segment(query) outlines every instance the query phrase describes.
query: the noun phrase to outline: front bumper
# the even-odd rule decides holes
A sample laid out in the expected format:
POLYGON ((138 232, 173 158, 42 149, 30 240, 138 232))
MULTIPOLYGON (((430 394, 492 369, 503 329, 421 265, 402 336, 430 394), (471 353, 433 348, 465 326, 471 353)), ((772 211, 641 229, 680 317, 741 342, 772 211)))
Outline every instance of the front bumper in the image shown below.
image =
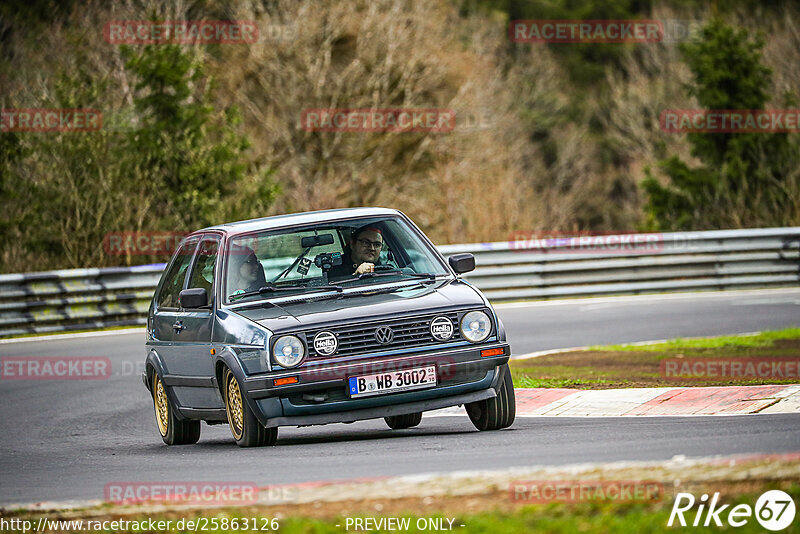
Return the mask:
POLYGON ((261 423, 268 427, 346 422, 426 411, 492 398, 497 394, 499 374, 497 368, 507 363, 510 355, 510 347, 504 343, 490 343, 442 351, 379 358, 344 361, 329 360, 296 369, 263 376, 246 378, 243 385, 243 393, 261 423), (348 394, 348 377, 416 368, 436 364, 438 380, 436 387, 353 399, 348 394), (274 379, 297 376, 298 382, 292 385, 274 386, 274 379), (502 349, 502 354, 482 357, 480 352, 489 349, 502 349))

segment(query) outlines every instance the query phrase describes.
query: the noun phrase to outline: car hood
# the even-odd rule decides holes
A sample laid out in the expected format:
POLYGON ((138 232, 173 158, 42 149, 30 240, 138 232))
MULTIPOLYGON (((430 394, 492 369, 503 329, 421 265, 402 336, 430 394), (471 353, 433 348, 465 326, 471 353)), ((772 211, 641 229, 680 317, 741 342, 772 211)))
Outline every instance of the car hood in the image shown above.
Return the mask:
MULTIPOLYGON (((473 306, 478 307, 485 305, 482 296, 474 289, 463 281, 450 279, 422 286, 417 285, 399 289, 393 292, 361 293, 333 298, 287 302, 274 304, 263 302, 257 305, 236 309, 231 311, 252 320, 274 332, 280 332, 372 319, 429 313, 473 306)), ((374 291, 386 291, 383 286, 373 286, 374 291)))

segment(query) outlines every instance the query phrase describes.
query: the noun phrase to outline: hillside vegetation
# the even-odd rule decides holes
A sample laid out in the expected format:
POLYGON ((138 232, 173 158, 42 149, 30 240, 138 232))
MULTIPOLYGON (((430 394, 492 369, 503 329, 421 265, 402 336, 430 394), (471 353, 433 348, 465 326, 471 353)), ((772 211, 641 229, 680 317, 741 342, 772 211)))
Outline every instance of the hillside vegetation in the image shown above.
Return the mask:
MULTIPOLYGON (((659 115, 665 109, 704 108, 706 100, 691 57, 710 47, 669 42, 642 44, 516 44, 508 41, 508 20, 523 18, 635 18, 691 21, 697 29, 714 20, 723 29, 704 38, 715 38, 728 27, 744 30, 730 43, 730 50, 748 49, 759 66, 765 108, 795 108, 800 91, 800 9, 790 2, 621 1, 612 3, 559 1, 287 0, 195 1, 6 2, 0 9, 0 106, 4 108, 93 108, 103 111, 103 129, 89 132, 0 132, 0 272, 154 262, 165 257, 116 256, 103 249, 104 236, 110 232, 187 231, 232 220, 299 211, 371 205, 399 208, 415 220, 437 244, 508 240, 514 232, 702 229, 800 224, 800 192, 796 134, 773 136, 742 144, 748 151, 735 166, 737 180, 759 179, 752 184, 732 182, 725 168, 708 177, 715 164, 695 138, 660 130, 659 115), (119 45, 106 42, 103 29, 110 20, 256 20, 262 37, 256 44, 206 45, 119 45), (315 108, 452 108, 457 116, 453 132, 357 133, 306 131, 300 124, 302 111, 315 108), (676 161, 712 182, 690 191, 681 183, 676 161), (714 208, 731 216, 700 216, 714 208)), ((734 64, 738 59, 725 56, 713 65, 734 64)))

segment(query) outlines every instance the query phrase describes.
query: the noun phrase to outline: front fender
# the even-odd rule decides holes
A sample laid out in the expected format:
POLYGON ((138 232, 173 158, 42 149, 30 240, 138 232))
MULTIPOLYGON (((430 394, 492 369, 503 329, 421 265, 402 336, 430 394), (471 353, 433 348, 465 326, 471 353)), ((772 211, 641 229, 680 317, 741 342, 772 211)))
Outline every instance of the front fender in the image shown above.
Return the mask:
POLYGON ((499 316, 492 307, 493 313, 497 322, 498 330, 498 341, 503 342, 507 341, 506 331, 503 323, 499 316))
POLYGON ((151 394, 152 401, 152 377, 153 373, 157 373, 161 380, 168 399, 172 407, 176 408, 173 411, 178 419, 183 420, 187 418, 181 412, 181 406, 172 388, 164 383, 165 370, 162 359, 155 349, 151 349, 146 358, 145 365, 145 372, 141 375, 145 386, 151 394))
POLYGON ((242 397, 261 424, 266 426, 268 419, 281 416, 283 415, 283 410, 278 398, 269 399, 264 410, 246 393, 245 383, 246 377, 241 362, 232 349, 226 348, 217 355, 214 362, 216 380, 223 399, 225 399, 224 368, 229 368, 239 383, 242 397))

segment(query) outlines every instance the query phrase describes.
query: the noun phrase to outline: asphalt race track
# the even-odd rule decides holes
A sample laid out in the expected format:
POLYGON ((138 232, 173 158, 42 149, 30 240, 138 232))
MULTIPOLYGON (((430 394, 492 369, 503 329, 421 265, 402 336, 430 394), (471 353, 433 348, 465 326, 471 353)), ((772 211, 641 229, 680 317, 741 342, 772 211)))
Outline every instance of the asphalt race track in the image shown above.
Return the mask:
MULTIPOLYGON (((161 442, 155 425, 151 401, 140 379, 144 354, 142 330, 123 333, 0 344, 0 357, 41 356, 103 356, 111 358, 113 374, 107 381, 0 381, 0 505, 42 501, 103 500, 104 485, 114 482, 223 481, 256 483, 260 486, 321 480, 539 465, 560 465, 580 462, 669 459, 676 455, 699 456, 800 451, 800 414, 722 417, 650 418, 518 418, 512 429, 479 434, 465 417, 427 417, 418 428, 391 432, 382 420, 304 428, 282 428, 277 447, 240 450, 232 441, 227 426, 203 426, 200 442, 195 446, 167 447, 161 442)), ((515 354, 563 347, 757 331, 800 325, 800 289, 561 301, 549 303, 511 304, 498 307, 515 354)))

